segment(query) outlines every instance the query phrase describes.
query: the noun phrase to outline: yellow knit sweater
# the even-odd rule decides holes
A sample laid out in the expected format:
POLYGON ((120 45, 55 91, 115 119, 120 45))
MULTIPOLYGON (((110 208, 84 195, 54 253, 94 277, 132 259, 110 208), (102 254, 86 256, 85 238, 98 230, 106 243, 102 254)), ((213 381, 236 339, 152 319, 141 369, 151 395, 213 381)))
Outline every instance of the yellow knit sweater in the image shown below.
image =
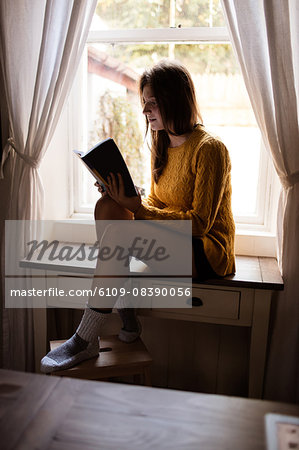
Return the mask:
POLYGON ((135 219, 150 220, 192 220, 192 235, 202 239, 206 256, 213 270, 220 276, 224 276, 235 271, 234 246, 235 227, 231 207, 231 165, 229 155, 225 145, 205 132, 202 126, 198 125, 187 140, 180 146, 168 149, 168 161, 157 184, 152 180, 151 192, 135 214, 135 219))

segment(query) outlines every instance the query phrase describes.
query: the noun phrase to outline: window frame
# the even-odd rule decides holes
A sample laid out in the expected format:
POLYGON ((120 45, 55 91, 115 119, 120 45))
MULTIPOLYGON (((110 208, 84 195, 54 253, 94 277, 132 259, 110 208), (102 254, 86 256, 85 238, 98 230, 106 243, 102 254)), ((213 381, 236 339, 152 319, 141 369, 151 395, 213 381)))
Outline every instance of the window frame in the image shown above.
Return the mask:
POLYGON ((91 30, 88 35, 87 43, 108 43, 106 44, 121 43, 130 44, 147 42, 148 43, 226 43, 230 42, 229 34, 226 27, 210 27, 193 27, 191 28, 185 27, 153 28, 145 29, 140 28, 128 29, 91 30))
MULTIPOLYGON (((93 30, 89 32, 86 45, 94 43, 112 44, 136 44, 144 42, 149 43, 174 43, 178 44, 185 43, 196 44, 231 43, 227 27, 207 27, 180 28, 179 27, 144 29, 135 29, 93 30)), ((277 200, 279 193, 279 184, 269 156, 265 148, 261 142, 261 156, 257 204, 257 214, 253 216, 235 216, 237 234, 244 236, 265 236, 268 232, 268 236, 275 240, 275 215, 277 200)), ((70 99, 69 108, 69 128, 71 137, 69 140, 70 148, 76 148, 86 130, 80 130, 79 124, 72 111, 80 111, 84 114, 85 105, 83 99, 84 94, 83 90, 78 88, 87 76, 87 58, 83 56, 81 64, 78 71, 70 99), (76 93, 81 92, 80 98, 76 93)), ((73 185, 69 192, 73 192, 71 200, 73 214, 70 217, 77 218, 91 218, 90 208, 80 205, 80 178, 78 174, 78 165, 74 164, 74 157, 69 165, 73 168, 71 178, 73 185)))

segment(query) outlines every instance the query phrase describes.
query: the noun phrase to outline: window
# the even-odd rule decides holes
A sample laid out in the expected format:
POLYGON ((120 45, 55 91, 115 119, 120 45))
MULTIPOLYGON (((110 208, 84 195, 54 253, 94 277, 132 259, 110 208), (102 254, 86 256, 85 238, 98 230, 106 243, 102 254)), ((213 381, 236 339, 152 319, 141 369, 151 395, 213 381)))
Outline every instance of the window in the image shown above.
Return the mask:
MULTIPOLYGON (((233 210, 238 229, 267 230, 271 229, 270 205, 274 190, 275 178, 270 160, 265 151, 239 68, 230 43, 219 0, 143 0, 138 2, 131 0, 100 0, 97 6, 77 79, 73 89, 70 106, 72 127, 70 147, 86 150, 102 139, 112 136, 121 148, 136 184, 148 191, 150 180, 150 155, 148 143, 144 141, 144 122, 137 92, 138 78, 145 68, 166 57, 175 58, 181 61, 190 71, 196 87, 198 100, 205 127, 224 142, 229 150, 232 162, 233 210)), ((98 195, 97 190, 93 187, 94 181, 85 168, 74 160, 74 201, 73 209, 75 213, 91 213, 98 195)))

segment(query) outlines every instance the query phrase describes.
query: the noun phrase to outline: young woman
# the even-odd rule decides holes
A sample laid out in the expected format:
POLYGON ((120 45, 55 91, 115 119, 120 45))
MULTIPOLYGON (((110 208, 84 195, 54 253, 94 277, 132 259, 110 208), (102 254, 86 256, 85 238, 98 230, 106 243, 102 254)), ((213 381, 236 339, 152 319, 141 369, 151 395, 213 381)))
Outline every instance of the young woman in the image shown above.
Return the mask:
MULTIPOLYGON (((196 98, 194 86, 189 72, 180 63, 164 60, 142 75, 140 81, 140 94, 147 127, 151 129, 152 147, 152 178, 150 195, 143 201, 140 196, 130 197, 125 196, 122 178, 111 174, 106 192, 97 203, 95 209, 95 217, 96 221, 107 220, 192 220, 192 274, 194 278, 201 279, 226 275, 235 271, 234 248, 235 227, 231 207, 231 165, 228 152, 223 143, 206 132, 202 124, 196 98)), ((98 341, 103 323, 112 310, 95 308, 90 300, 76 333, 66 343, 43 358, 41 364, 41 371, 48 372, 64 369, 72 366, 83 360, 97 355, 99 350, 98 341)), ((139 336, 141 328, 134 309, 126 308, 125 302, 117 301, 117 307, 124 324, 119 336, 122 341, 131 342, 139 336)))

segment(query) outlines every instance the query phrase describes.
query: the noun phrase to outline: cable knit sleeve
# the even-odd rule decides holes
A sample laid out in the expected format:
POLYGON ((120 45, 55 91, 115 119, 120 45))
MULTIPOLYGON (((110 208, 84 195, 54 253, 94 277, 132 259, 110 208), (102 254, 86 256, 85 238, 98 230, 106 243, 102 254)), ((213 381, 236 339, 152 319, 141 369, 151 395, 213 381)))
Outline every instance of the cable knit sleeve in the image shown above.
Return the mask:
POLYGON ((193 184, 193 196, 191 208, 183 211, 173 208, 166 207, 160 208, 157 203, 142 204, 135 214, 135 219, 158 220, 192 220, 193 235, 201 237, 207 234, 213 225, 227 184, 231 168, 229 154, 224 144, 216 139, 211 138, 194 152, 192 160, 190 161, 193 175, 193 179, 189 182, 193 184))
POLYGON ((151 184, 151 188, 150 193, 144 201, 147 207, 154 207, 159 209, 163 209, 167 206, 164 203, 159 200, 155 194, 154 189, 154 181, 152 177, 151 184))

